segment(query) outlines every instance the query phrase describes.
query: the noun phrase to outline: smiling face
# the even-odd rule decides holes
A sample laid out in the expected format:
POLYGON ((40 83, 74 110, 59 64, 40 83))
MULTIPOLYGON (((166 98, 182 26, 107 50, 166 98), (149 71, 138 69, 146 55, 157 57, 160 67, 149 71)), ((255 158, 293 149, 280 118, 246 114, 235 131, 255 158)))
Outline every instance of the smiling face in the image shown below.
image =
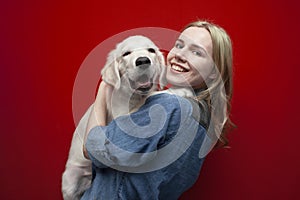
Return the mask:
POLYGON ((212 79, 216 76, 212 72, 214 67, 214 63, 212 57, 212 52, 213 48, 210 34, 205 28, 195 27, 189 27, 183 31, 177 40, 174 47, 172 48, 167 57, 167 72, 166 77, 168 82, 174 86, 178 86, 183 87, 190 86, 195 89, 202 88, 204 81, 212 79))

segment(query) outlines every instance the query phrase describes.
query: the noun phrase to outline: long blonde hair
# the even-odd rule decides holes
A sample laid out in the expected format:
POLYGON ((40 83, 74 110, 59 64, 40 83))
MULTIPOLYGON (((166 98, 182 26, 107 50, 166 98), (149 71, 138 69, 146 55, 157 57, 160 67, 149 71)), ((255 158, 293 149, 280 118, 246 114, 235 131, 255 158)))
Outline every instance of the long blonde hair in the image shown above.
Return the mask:
POLYGON ((205 100, 208 104, 210 108, 211 114, 211 120, 210 125, 213 129, 209 136, 217 142, 216 146, 228 146, 228 140, 226 136, 228 129, 235 126, 230 119, 231 101, 233 89, 233 73, 232 62, 233 64, 232 55, 232 45, 231 40, 229 36, 224 29, 217 25, 207 21, 203 21, 199 20, 188 24, 184 29, 184 30, 190 27, 197 27, 204 28, 210 33, 212 41, 213 49, 212 58, 215 64, 215 69, 220 73, 216 73, 217 77, 210 83, 206 83, 206 88, 200 93, 196 97, 197 101, 205 100))

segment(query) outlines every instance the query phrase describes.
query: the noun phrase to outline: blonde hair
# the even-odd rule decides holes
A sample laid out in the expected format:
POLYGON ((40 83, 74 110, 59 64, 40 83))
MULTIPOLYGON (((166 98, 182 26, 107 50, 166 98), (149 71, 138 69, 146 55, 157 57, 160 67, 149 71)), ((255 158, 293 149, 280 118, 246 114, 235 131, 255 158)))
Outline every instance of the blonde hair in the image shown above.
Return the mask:
POLYGON ((224 29, 217 25, 206 21, 199 20, 188 24, 184 29, 184 30, 190 27, 194 27, 205 28, 209 32, 211 36, 213 49, 212 58, 215 64, 215 69, 217 76, 212 82, 208 83, 206 81, 206 88, 194 98, 199 101, 204 100, 208 103, 211 113, 211 120, 210 125, 213 129, 209 135, 211 137, 217 142, 216 146, 228 146, 228 140, 226 136, 229 128, 236 126, 231 122, 230 117, 231 104, 230 103, 232 97, 233 87, 233 82, 232 78, 233 74, 232 63, 232 45, 231 40, 229 36, 224 29))

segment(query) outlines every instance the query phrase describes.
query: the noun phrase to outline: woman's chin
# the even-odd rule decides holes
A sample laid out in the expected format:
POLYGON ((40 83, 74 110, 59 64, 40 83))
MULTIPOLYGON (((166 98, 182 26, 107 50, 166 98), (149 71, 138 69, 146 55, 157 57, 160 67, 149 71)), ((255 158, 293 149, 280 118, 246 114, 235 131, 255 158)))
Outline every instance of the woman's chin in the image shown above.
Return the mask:
POLYGON ((181 78, 173 77, 168 77, 167 75, 167 82, 173 86, 171 87, 191 87, 191 85, 187 82, 184 80, 179 79, 181 78))

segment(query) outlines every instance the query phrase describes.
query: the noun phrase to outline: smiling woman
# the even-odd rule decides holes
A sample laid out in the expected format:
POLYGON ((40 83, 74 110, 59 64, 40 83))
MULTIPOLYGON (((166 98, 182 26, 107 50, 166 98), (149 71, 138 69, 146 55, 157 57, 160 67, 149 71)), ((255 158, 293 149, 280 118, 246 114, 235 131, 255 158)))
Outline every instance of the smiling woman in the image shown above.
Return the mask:
POLYGON ((191 86, 195 89, 201 88, 204 82, 216 77, 216 73, 211 73, 214 67, 214 63, 212 59, 212 44, 211 37, 208 31, 205 28, 191 27, 183 31, 168 55, 167 60, 169 66, 167 70, 167 81, 175 86, 191 86))
MULTIPOLYGON (((218 141, 226 143, 222 136, 230 120, 228 119, 230 108, 226 105, 230 105, 232 81, 231 73, 232 65, 231 43, 229 37, 223 29, 216 25, 203 21, 188 24, 186 29, 181 33, 173 48, 167 56, 166 79, 172 86, 168 91, 156 92, 147 98, 144 105, 137 111, 130 114, 118 117, 106 126, 99 126, 96 119, 98 113, 91 113, 87 130, 86 148, 88 156, 92 161, 95 175, 91 186, 84 194, 82 199, 86 200, 94 198, 99 199, 168 199, 173 200, 177 199, 194 184, 198 177, 205 157, 218 141), (184 90, 191 90, 192 96, 182 97, 171 93, 184 90), (221 49, 227 49, 226 53, 221 49)), ((147 59, 142 59, 139 65, 145 63, 147 59)), ((94 105, 97 106, 97 98, 94 105)))
POLYGON ((233 86, 232 73, 232 48, 231 39, 224 29, 217 25, 204 21, 197 21, 187 25, 175 43, 167 57, 167 81, 173 85, 173 87, 184 87, 191 86, 196 91, 196 100, 205 100, 211 109, 211 131, 207 131, 210 137, 214 138, 212 143, 217 141, 220 146, 227 145, 227 140, 226 135, 228 129, 234 126, 229 117, 231 106, 232 90, 233 86))

